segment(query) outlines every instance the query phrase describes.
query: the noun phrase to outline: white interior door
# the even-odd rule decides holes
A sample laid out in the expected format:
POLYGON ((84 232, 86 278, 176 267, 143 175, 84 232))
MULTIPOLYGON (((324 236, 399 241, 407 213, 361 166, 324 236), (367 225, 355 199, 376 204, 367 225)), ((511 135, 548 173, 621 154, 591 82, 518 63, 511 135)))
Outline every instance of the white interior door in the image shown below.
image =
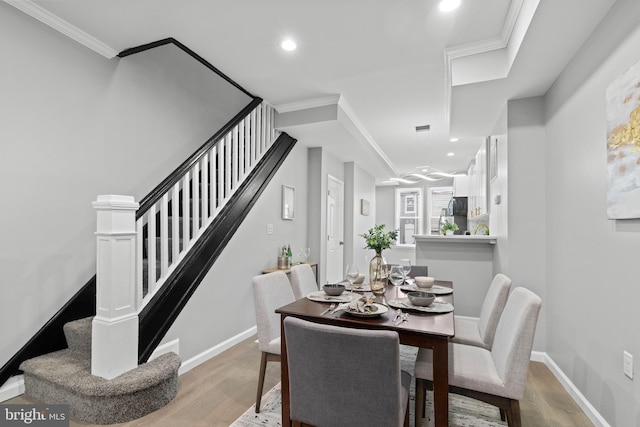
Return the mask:
POLYGON ((344 279, 343 268, 343 242, 344 238, 343 234, 344 222, 344 183, 328 174, 327 197, 327 213, 326 217, 327 243, 326 266, 326 280, 330 283, 335 283, 344 279))

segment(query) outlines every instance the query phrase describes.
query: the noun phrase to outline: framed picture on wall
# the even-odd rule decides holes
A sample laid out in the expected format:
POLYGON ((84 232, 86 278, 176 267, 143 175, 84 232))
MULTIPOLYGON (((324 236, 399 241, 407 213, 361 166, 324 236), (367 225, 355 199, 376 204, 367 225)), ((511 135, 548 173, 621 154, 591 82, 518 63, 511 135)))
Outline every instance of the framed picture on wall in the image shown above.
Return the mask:
POLYGON ((489 147, 489 162, 490 182, 493 182, 497 177, 497 171, 498 167, 497 162, 498 162, 497 151, 497 137, 491 137, 489 147))
POLYGON ((295 217, 295 188, 291 186, 283 185, 282 188, 282 219, 287 220, 293 220, 295 217))

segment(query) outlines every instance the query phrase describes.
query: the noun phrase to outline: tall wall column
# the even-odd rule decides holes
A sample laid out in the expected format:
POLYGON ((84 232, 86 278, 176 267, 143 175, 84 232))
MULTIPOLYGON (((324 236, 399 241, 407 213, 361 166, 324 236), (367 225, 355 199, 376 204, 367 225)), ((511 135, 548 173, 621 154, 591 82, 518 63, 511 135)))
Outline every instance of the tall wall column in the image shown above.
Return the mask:
POLYGON ((92 203, 97 212, 97 291, 96 314, 92 326, 92 351, 91 368, 92 374, 107 379, 111 379, 138 366, 138 336, 139 328, 136 301, 136 237, 135 217, 139 204, 135 202, 133 196, 101 195, 92 203))

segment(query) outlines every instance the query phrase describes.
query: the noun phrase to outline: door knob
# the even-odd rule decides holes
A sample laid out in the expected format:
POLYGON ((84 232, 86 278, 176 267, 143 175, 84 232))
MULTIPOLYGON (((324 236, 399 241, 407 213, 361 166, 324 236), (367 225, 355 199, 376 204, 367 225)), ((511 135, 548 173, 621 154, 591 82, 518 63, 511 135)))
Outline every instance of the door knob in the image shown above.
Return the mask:
POLYGON ((343 245, 344 244, 342 240, 341 242, 340 240, 339 245, 343 245))

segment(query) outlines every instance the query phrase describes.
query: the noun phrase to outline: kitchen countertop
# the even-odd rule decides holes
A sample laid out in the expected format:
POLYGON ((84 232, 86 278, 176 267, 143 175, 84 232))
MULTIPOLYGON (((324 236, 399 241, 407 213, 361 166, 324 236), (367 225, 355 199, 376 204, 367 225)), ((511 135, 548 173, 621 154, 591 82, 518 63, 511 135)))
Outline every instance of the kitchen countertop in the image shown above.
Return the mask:
POLYGON ((454 235, 450 236, 438 235, 414 235, 415 239, 417 243, 421 241, 435 242, 450 243, 470 243, 489 244, 494 245, 497 241, 497 237, 489 235, 454 235))

